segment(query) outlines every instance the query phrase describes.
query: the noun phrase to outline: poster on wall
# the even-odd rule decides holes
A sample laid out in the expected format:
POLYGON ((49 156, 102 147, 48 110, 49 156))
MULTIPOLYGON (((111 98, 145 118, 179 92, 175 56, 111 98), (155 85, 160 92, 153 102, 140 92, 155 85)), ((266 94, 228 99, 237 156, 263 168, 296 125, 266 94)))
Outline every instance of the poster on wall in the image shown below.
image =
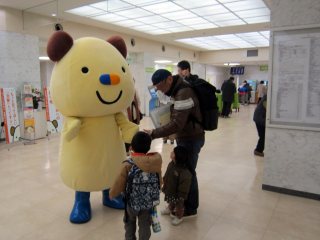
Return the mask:
POLYGON ((44 88, 46 110, 47 128, 48 132, 53 133, 57 133, 61 131, 62 127, 62 122, 63 118, 61 113, 56 109, 52 101, 49 89, 48 88, 44 88))
POLYGON ((6 143, 9 144, 20 140, 20 128, 18 114, 17 106, 16 93, 14 88, 2 88, 0 89, 1 101, 2 109, 2 113, 4 124, 5 129, 6 143))

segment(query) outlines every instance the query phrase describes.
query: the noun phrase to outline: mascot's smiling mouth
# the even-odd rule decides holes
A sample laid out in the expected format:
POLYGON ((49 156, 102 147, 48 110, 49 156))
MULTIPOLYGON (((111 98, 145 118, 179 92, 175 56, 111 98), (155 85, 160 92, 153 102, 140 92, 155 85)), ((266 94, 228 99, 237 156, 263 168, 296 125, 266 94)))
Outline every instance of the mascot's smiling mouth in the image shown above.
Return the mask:
POLYGON ((101 102, 104 104, 111 104, 115 103, 121 98, 122 94, 122 90, 121 90, 118 96, 114 101, 110 101, 110 102, 104 100, 101 96, 99 92, 100 91, 96 91, 96 94, 98 98, 100 101, 101 102))

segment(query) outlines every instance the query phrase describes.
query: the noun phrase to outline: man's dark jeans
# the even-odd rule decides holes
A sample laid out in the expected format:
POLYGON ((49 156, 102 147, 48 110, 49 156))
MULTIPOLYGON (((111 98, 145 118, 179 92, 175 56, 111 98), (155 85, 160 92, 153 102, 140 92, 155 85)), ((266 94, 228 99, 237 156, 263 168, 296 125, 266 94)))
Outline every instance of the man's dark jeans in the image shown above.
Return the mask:
POLYGON ((177 139, 177 144, 178 146, 182 146, 188 149, 189 155, 188 162, 189 160, 189 166, 191 167, 190 171, 192 171, 193 176, 188 197, 186 201, 185 202, 185 213, 188 214, 193 214, 197 213, 197 209, 199 205, 199 193, 197 177, 196 172, 196 168, 200 151, 204 144, 204 139, 185 140, 177 139))
POLYGON ((265 125, 260 125, 256 123, 256 126, 259 137, 259 139, 256 147, 255 150, 261 153, 263 153, 264 149, 265 141, 265 127, 266 129, 265 125))

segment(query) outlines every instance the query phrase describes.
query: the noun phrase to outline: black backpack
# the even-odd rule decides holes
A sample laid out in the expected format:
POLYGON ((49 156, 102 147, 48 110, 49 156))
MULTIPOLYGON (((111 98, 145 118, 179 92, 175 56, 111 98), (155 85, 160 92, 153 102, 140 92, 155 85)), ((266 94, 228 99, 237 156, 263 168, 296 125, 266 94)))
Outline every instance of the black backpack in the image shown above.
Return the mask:
POLYGON ((217 129, 218 125, 219 111, 218 110, 217 99, 215 94, 216 90, 216 88, 208 82, 202 79, 198 78, 193 78, 192 81, 188 81, 188 83, 192 89, 193 89, 196 94, 199 101, 200 110, 202 115, 202 122, 199 121, 193 117, 191 117, 191 120, 201 124, 204 130, 208 131, 212 131, 216 129, 217 129))

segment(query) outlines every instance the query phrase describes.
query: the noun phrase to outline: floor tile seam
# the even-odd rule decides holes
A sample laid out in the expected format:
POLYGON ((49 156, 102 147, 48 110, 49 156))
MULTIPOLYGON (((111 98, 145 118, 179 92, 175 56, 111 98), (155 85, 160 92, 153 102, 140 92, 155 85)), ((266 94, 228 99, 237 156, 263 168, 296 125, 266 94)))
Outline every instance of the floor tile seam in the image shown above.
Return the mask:
POLYGON ((279 196, 274 207, 273 208, 272 213, 270 219, 267 224, 266 227, 266 228, 261 239, 262 240, 264 239, 268 231, 271 224, 271 223, 276 211, 276 209, 280 201, 280 196, 279 196))

